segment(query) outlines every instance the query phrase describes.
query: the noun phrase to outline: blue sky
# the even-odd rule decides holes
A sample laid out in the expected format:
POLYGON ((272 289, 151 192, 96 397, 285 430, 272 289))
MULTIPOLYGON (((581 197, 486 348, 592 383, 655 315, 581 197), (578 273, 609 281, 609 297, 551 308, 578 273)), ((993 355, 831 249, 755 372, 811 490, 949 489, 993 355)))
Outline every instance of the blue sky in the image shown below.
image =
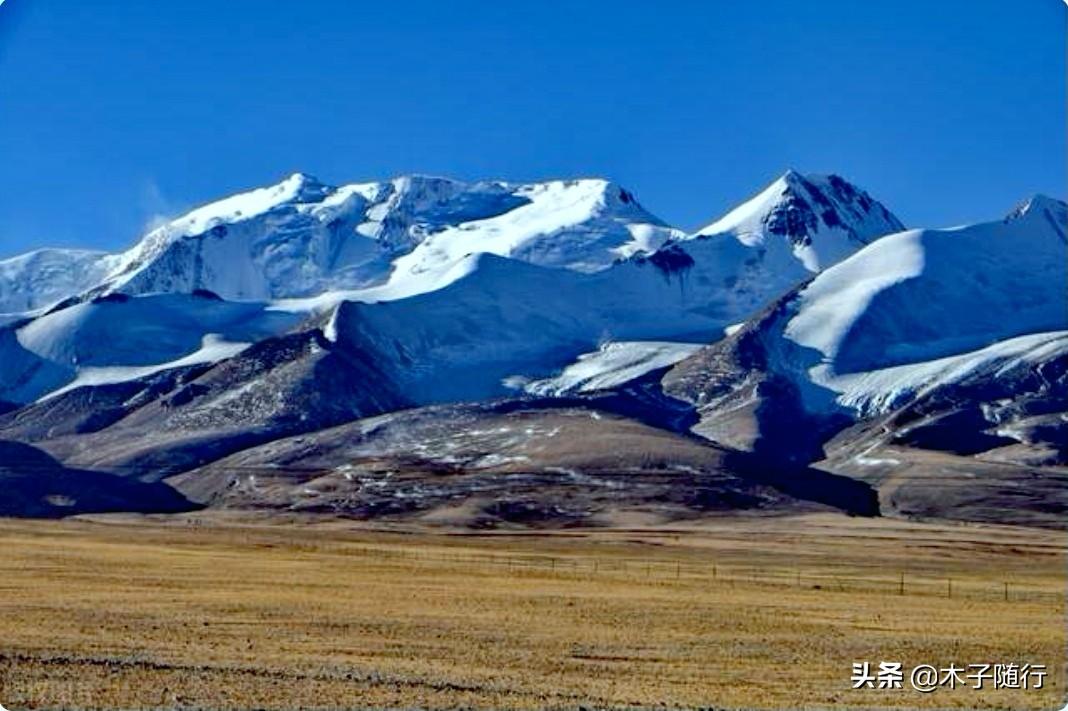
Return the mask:
POLYGON ((909 224, 939 226, 996 217, 1033 191, 1063 197, 1066 183, 1065 100, 1066 6, 1059 0, 897 0, 893 3, 843 1, 529 2, 410 0, 403 2, 308 2, 6 0, 0 11, 0 257, 42 246, 125 247, 155 218, 302 170, 333 184, 417 172, 468 178, 532 179, 592 175, 611 177, 634 191, 649 210, 686 229, 709 221, 790 167, 806 172, 838 172, 869 190, 909 224))

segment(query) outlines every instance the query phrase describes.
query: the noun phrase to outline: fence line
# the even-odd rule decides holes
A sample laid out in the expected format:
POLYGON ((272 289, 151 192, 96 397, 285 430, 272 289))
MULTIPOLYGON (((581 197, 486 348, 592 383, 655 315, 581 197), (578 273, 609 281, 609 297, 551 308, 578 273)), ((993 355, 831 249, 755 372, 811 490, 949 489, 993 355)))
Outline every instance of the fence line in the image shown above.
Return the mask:
MULTIPOLYGON (((1035 602, 1068 603, 1068 590, 1055 591, 1006 580, 978 581, 967 578, 919 573, 911 574, 903 570, 889 570, 884 574, 859 575, 842 573, 831 568, 794 566, 788 567, 744 566, 712 561, 701 563, 688 560, 651 560, 638 558, 554 556, 550 554, 426 551, 358 546, 356 554, 378 559, 419 564, 458 564, 493 567, 508 575, 545 575, 578 579, 614 578, 661 583, 691 583, 704 581, 711 585, 741 585, 787 587, 802 590, 836 592, 856 592, 902 596, 939 597, 949 599, 999 600, 1006 602, 1035 602)), ((355 550, 349 546, 341 551, 351 555, 355 550)))

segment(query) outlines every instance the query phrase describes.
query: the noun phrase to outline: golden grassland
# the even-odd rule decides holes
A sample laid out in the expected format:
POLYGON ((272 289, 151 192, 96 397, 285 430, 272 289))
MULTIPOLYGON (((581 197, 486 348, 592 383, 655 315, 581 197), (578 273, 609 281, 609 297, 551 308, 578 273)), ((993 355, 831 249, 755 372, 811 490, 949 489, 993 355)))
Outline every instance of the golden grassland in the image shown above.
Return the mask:
POLYGON ((632 528, 549 534, 471 533, 359 529, 348 523, 293 520, 282 525, 217 517, 194 526, 191 518, 118 518, 57 522, 0 521, 0 702, 9 708, 459 708, 502 709, 659 707, 794 708, 1061 708, 1065 694, 1065 584, 1068 541, 1063 533, 1004 527, 926 524, 812 514, 782 518, 730 517, 673 529, 632 528), (851 690, 852 661, 921 664, 1026 662, 1046 664, 1050 671, 1042 691, 851 690))

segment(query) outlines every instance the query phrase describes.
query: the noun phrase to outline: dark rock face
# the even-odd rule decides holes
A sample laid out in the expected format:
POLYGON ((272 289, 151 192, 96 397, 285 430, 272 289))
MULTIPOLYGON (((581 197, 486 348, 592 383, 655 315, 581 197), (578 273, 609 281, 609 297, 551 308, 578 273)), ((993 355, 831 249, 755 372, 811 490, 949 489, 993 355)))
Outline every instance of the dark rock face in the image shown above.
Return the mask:
MULTIPOLYGON (((44 315, 49 315, 66 309, 83 302, 85 297, 79 296, 72 296, 58 302, 46 311, 44 315)), ((27 319, 26 322, 28 322, 32 319, 27 319)))
POLYGON ((1068 355, 1032 363, 1024 361, 998 368, 994 373, 979 370, 958 382, 926 392, 923 396, 904 406, 887 418, 887 427, 896 443, 966 455, 983 455, 990 453, 999 458, 1017 459, 1021 463, 1068 464, 1068 355), (1010 446, 1016 454, 997 451, 1010 446))
POLYGON ((131 298, 127 295, 120 292, 113 292, 104 295, 93 297, 90 301, 95 304, 108 303, 125 303, 131 298))
POLYGON ((693 404, 699 421, 691 428, 695 433, 735 449, 755 455, 775 467, 787 469, 803 467, 822 456, 822 443, 851 419, 844 415, 814 416, 805 409, 791 373, 778 371, 780 360, 790 362, 803 369, 803 363, 816 358, 801 347, 777 338, 778 325, 791 316, 796 294, 805 287, 803 283, 752 319, 738 332, 697 352, 668 370, 662 381, 664 391, 668 396, 693 404), (774 353, 786 348, 793 352, 789 358, 772 357, 774 353))
POLYGON ((1068 206, 1065 202, 1042 195, 1035 195, 1029 200, 1023 202, 1016 206, 1005 218, 1005 223, 1023 218, 1033 213, 1037 214, 1050 226, 1061 242, 1068 243, 1068 206))
POLYGON ((117 472, 154 481, 279 437, 325 428, 361 417, 406 407, 407 402, 365 354, 349 352, 324 339, 320 331, 314 330, 261 341, 236 357, 217 363, 167 371, 121 384, 78 388, 0 416, 0 437, 40 443, 69 464, 117 472))
POLYGON ((680 245, 673 243, 665 246, 648 257, 641 256, 637 259, 638 263, 649 262, 667 277, 684 273, 695 265, 693 257, 684 250, 680 245))
POLYGON ((80 388, 24 406, 13 408, 4 416, 0 416, 0 436, 30 442, 101 431, 125 418, 142 406, 165 397, 206 371, 211 366, 203 365, 166 371, 129 382, 80 388))
POLYGON ((862 208, 869 209, 872 202, 869 196, 865 193, 859 192, 847 181, 837 175, 830 175, 828 181, 837 198, 841 201, 846 202, 851 202, 856 199, 860 204, 862 208))
POLYGON ((807 245, 811 243, 810 234, 818 228, 819 219, 808 202, 798 195, 792 192, 787 194, 779 205, 766 217, 765 224, 769 232, 788 238, 794 245, 807 245))
POLYGON ((902 231, 905 227, 885 207, 838 175, 829 175, 825 179, 807 178, 797 173, 791 172, 786 175, 786 191, 778 204, 764 219, 764 225, 769 232, 787 239, 795 246, 809 246, 812 242, 812 236, 823 227, 845 230, 852 238, 863 245, 870 241, 858 233, 854 225, 876 218, 890 232, 902 231))

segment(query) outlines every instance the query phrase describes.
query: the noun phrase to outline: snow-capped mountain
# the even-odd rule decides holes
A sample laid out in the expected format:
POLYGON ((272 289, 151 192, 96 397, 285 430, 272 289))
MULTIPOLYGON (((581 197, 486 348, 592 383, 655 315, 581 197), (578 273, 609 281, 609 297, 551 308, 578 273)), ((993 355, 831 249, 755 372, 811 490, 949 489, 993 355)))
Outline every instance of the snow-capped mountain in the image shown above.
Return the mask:
MULTIPOLYGON (((595 271, 546 268, 552 266, 477 251, 485 235, 447 257, 427 262, 438 236, 446 244, 453 244, 458 236, 447 230, 428 238, 400 260, 389 284, 279 304, 279 308, 298 310, 322 309, 341 303, 328 331, 339 329, 358 345, 393 365, 416 403, 496 397, 509 392, 501 383, 507 378, 547 378, 605 340, 663 340, 709 342, 721 337, 725 328, 747 318, 771 300, 811 274, 786 241, 799 235, 792 232, 761 242, 729 232, 675 237, 650 254, 641 252, 595 271), (426 269, 412 265, 434 263, 426 269)), ((813 232, 808 238, 821 238, 836 249, 825 260, 858 248, 901 223, 862 191, 835 177, 824 179, 837 196, 822 218, 837 226, 813 232)), ((796 209, 798 190, 818 191, 819 179, 808 180, 789 172, 744 209, 754 224, 775 223, 776 214, 796 209)), ((572 237, 561 232, 552 238, 565 245, 572 237)))
POLYGON ((104 252, 72 249, 42 249, 0 261, 0 314, 12 314, 46 308, 70 296, 87 290, 100 283, 118 264, 119 257, 104 252))
POLYGON ((785 324, 784 337, 801 348, 819 354, 813 378, 837 390, 835 379, 893 366, 926 361, 976 350, 1015 336, 1068 328, 1068 271, 1068 247, 1063 232, 1066 216, 1066 204, 1038 195, 1011 213, 1004 220, 948 230, 914 230, 886 237, 817 277, 798 296, 795 315, 785 324))
POLYGON ((836 175, 803 175, 791 169, 754 197, 698 231, 696 237, 723 236, 757 251, 769 270, 788 269, 797 261, 806 271, 814 273, 833 265, 880 236, 902 231, 905 227, 888 209, 865 192, 836 175))
POLYGON ((105 289, 133 294, 208 289, 227 299, 256 300, 315 296, 324 292, 389 286, 395 297, 439 288, 458 261, 474 253, 490 253, 541 265, 587 272, 597 271, 633 254, 651 252, 677 233, 641 207, 630 192, 607 181, 596 179, 517 184, 490 181, 467 183, 437 177, 409 176, 381 182, 330 187, 307 175, 295 174, 277 185, 248 192, 206 205, 149 233, 136 247, 121 256, 119 267, 106 279, 105 289))
MULTIPOLYGON (((152 232, 127 253, 107 259, 119 266, 75 303, 2 334, 12 366, 0 382, 0 400, 25 403, 58 389, 135 378, 186 362, 216 360, 255 340, 223 333, 214 314, 226 309, 211 298, 261 302, 256 313, 276 313, 276 319, 253 318, 259 338, 277 334, 304 318, 320 318, 329 334, 342 322, 357 347, 372 353, 408 387, 415 402, 474 399, 509 393, 502 381, 510 376, 545 378, 605 340, 712 340, 808 273, 795 258, 777 259, 775 246, 728 233, 687 237, 646 212, 627 191, 605 180, 578 180, 516 185, 497 182, 464 183, 438 178, 414 177, 334 188, 298 173, 279 184, 210 203, 152 232), (110 313, 102 323, 131 324, 128 333, 84 329, 82 314, 110 313), (150 294, 174 294, 158 323, 152 323, 150 294), (40 346, 39 332, 66 343, 70 353, 40 346)), ((890 215, 861 191, 833 177, 835 221, 858 247, 895 219, 861 221, 859 210, 890 215)), ((750 219, 773 225, 779 212, 795 209, 798 190, 816 191, 815 183, 790 172, 743 209, 750 219)))
MULTIPOLYGON (((719 339, 726 328, 746 318, 811 273, 787 248, 787 239, 799 238, 800 232, 787 232, 765 241, 748 240, 729 232, 674 238, 649 255, 641 253, 591 273, 548 268, 544 265, 478 253, 438 262, 449 269, 421 273, 398 269, 400 275, 419 288, 398 289, 399 278, 387 286, 346 293, 329 331, 338 331, 358 349, 372 352, 395 367, 397 379, 416 403, 479 399, 507 394, 506 382, 549 377, 606 340, 629 341, 661 340, 707 343, 719 339)), ((845 255, 900 224, 886 209, 838 177, 825 179, 838 195, 821 218, 837 226, 815 231, 807 238, 836 248, 823 259, 845 255)), ((797 209, 798 190, 817 191, 816 183, 789 172, 745 208, 753 224, 776 223, 776 214, 797 209)), ((432 238, 396 264, 408 264, 432 238)), ((324 300, 284 305, 288 308, 307 308, 324 300)))
POLYGON ((705 416, 699 431, 715 439, 750 446, 784 423, 767 417, 813 418, 830 428, 822 433, 816 423, 802 429, 821 437, 850 421, 884 414, 933 392, 982 374, 989 381, 1020 367, 1039 367, 1065 357, 1064 331, 1068 330, 1066 214, 1065 203, 1038 195, 1001 220, 953 229, 904 231, 878 240, 779 299, 734 335, 680 363, 665 379, 668 392, 695 403, 705 416))
POLYGON ((651 260, 629 261, 591 275, 548 268, 486 254, 470 257, 463 273, 440 289, 389 302, 345 301, 337 307, 325 330, 353 350, 369 354, 389 368, 404 390, 417 404, 498 397, 512 392, 505 381, 513 376, 545 377, 606 340, 676 339, 708 342, 719 337, 726 322, 715 308, 711 290, 692 290, 683 273, 651 260))
MULTIPOLYGON (((338 494, 306 499, 306 483, 320 479, 314 470, 268 492, 216 462, 272 468, 279 459, 345 467, 318 449, 353 436, 368 437, 360 477, 395 471, 422 473, 480 471, 486 463, 531 485, 571 481, 562 466, 596 478, 618 463, 577 435, 556 440, 557 427, 616 418, 583 430, 617 438, 641 425, 675 433, 656 444, 666 453, 694 447, 693 459, 746 480, 729 488, 732 502, 751 488, 753 472, 776 472, 765 484, 806 500, 816 491, 854 491, 874 510, 873 490, 863 475, 899 455, 880 455, 888 447, 937 448, 945 443, 1010 462, 1063 463, 1068 362, 1066 205, 1038 195, 998 221, 947 230, 904 230, 900 222, 869 194, 838 177, 789 173, 703 230, 688 234, 663 224, 618 185, 596 179, 517 184, 414 177, 333 187, 302 174, 203 206, 163 226, 120 255, 51 249, 0 262, 0 433, 58 472, 98 470, 147 480, 181 474, 183 490, 234 504, 349 506, 372 515, 392 506, 384 497, 352 495, 352 470, 332 470, 324 479, 338 494), (581 461, 527 452, 507 437, 474 435, 464 429, 474 422, 519 423, 530 406, 563 453, 582 450, 581 461), (395 421, 399 440, 382 450, 372 428, 395 421), (444 443, 435 456, 415 446, 430 431, 444 443), (807 466, 827 454, 835 476, 807 466), (358 420, 409 408, 399 419, 358 420), (468 448, 448 449, 471 434, 468 448)), ((656 466, 652 498, 706 475, 656 466)), ((27 497, 18 510, 37 511, 38 491, 19 470, 27 497)), ((465 485, 437 491, 442 501, 470 494, 465 485)), ((647 460, 640 447, 627 462, 647 460)))
POLYGON ((62 389, 126 381, 144 377, 160 371, 220 360, 234 356, 257 341, 294 327, 300 319, 299 315, 267 310, 263 304, 226 302, 212 296, 197 294, 159 294, 137 297, 115 294, 55 309, 43 315, 0 328, 0 401, 27 403, 62 389))
POLYGON ((803 176, 791 170, 776 180, 756 196, 712 224, 684 238, 671 241, 648 259, 681 273, 694 302, 704 302, 703 313, 717 316, 723 326, 741 321, 764 307, 772 299, 886 234, 903 230, 901 223, 879 202, 838 176, 803 176))
POLYGON ((593 274, 624 260, 650 256, 666 245, 681 246, 707 270, 700 278, 719 280, 741 294, 739 309, 749 308, 816 269, 830 265, 876 237, 901 229, 900 223, 881 205, 839 177, 806 177, 790 171, 754 198, 703 230, 689 236, 646 211, 628 190, 601 178, 520 184, 491 181, 468 183, 443 178, 416 176, 334 187, 299 172, 273 186, 242 193, 202 206, 148 233, 131 250, 115 255, 75 250, 45 250, 0 262, 0 313, 33 310, 84 292, 136 294, 208 290, 230 300, 261 300, 310 297, 335 292, 357 301, 393 300, 441 288, 464 272, 464 260, 483 252, 540 265, 593 274))

